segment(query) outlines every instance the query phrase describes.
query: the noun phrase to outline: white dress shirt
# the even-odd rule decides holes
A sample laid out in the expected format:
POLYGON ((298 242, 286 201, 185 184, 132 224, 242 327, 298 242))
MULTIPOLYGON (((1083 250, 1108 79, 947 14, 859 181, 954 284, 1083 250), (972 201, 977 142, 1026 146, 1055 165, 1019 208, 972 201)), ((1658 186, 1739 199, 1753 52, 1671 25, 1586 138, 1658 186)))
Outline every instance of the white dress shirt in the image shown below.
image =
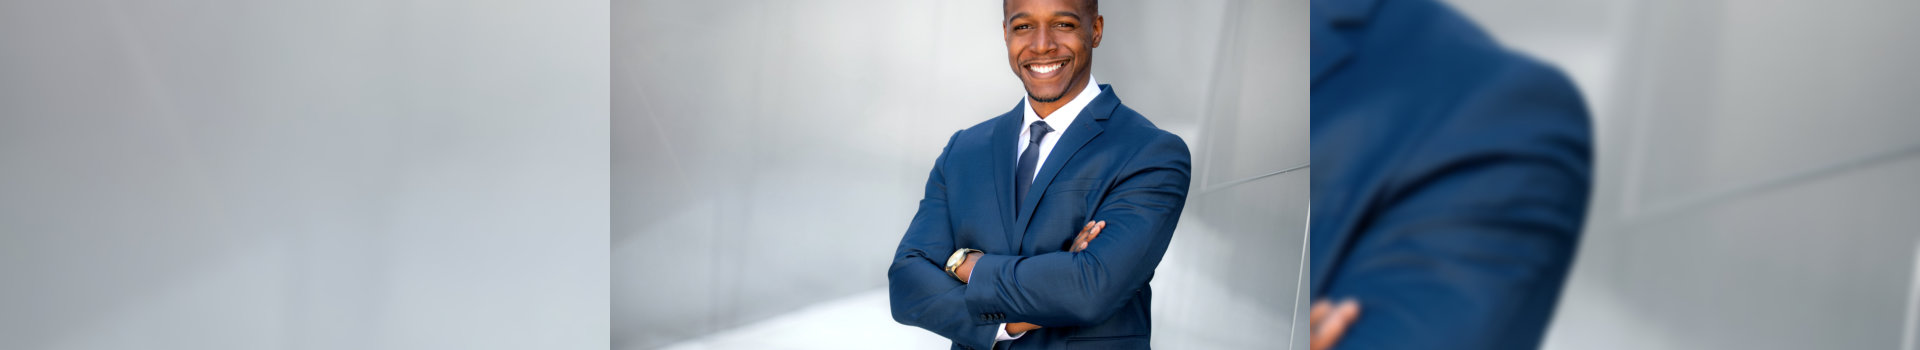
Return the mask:
MULTIPOLYGON (((1024 117, 1021 127, 1021 132, 1015 141, 1018 142, 1015 154, 1011 155, 1017 164, 1019 155, 1025 152, 1030 139, 1031 128, 1029 126, 1036 121, 1042 121, 1054 130, 1044 135, 1039 145, 1038 155, 1032 180, 1036 179, 1052 150, 1083 109, 1101 93, 1097 80, 1090 76, 1087 85, 1068 102, 1045 118, 1040 117, 1032 107, 1033 101, 1030 95, 1024 105, 1024 117)), ((1007 333, 1006 324, 1002 323, 999 327, 996 337, 996 342, 1018 339, 1025 334, 1011 335, 1007 333)))
POLYGON ((1024 106, 1024 116, 1019 137, 1015 140, 1018 144, 1013 155, 1016 163, 1020 154, 1025 152, 1031 132, 1030 125, 1036 121, 1042 121, 1054 130, 1045 135, 1041 141, 1034 176, 1036 178, 1055 145, 1085 107, 1101 93, 1096 80, 1090 76, 1087 85, 1072 99, 1044 119, 1037 115, 1032 106, 1032 100, 1030 96, 1024 106))

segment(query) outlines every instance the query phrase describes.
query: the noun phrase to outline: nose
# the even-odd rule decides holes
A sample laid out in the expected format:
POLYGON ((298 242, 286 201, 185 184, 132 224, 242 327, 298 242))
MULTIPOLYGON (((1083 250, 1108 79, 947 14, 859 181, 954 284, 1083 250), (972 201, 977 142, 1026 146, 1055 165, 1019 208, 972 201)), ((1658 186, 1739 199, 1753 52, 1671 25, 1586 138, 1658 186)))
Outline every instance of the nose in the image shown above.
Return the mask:
POLYGON ((1054 39, 1059 35, 1052 32, 1054 31, 1043 28, 1039 30, 1030 46, 1030 50, 1039 54, 1051 54, 1058 46, 1054 39))

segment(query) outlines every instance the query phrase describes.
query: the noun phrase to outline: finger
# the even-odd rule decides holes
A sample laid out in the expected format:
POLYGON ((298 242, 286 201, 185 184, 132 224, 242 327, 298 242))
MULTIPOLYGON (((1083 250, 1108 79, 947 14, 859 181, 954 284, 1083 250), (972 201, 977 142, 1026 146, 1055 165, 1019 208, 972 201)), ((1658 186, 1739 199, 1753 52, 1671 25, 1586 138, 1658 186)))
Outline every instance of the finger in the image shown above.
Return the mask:
POLYGON ((1329 302, 1325 300, 1321 300, 1313 303, 1311 307, 1310 318, 1310 326, 1317 329, 1322 320, 1331 309, 1331 306, 1329 302))
POLYGON ((1079 245, 1083 250, 1090 245, 1091 241, 1097 238, 1104 226, 1104 222, 1097 224, 1091 229, 1079 245))
POLYGON ((1325 349, 1330 348, 1338 342, 1345 332, 1357 318, 1360 312, 1360 305, 1355 301, 1348 299, 1334 306, 1323 318, 1316 329, 1312 330, 1311 341, 1311 349, 1325 349))
POLYGON ((1079 246, 1079 242, 1084 242, 1090 237, 1087 237, 1087 233, 1091 233, 1092 227, 1096 221, 1087 221, 1087 225, 1085 227, 1081 227, 1081 233, 1078 235, 1073 235, 1073 246, 1079 246))

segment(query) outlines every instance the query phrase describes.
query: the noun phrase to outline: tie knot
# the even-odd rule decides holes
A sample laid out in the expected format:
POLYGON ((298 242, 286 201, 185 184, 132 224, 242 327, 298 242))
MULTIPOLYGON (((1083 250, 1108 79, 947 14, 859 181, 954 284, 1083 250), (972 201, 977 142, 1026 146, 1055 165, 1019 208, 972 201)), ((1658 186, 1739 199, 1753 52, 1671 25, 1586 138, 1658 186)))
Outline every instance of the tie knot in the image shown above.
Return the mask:
POLYGON ((1038 144, 1046 134, 1051 132, 1054 130, 1044 121, 1036 121, 1029 125, 1029 140, 1031 144, 1038 144))

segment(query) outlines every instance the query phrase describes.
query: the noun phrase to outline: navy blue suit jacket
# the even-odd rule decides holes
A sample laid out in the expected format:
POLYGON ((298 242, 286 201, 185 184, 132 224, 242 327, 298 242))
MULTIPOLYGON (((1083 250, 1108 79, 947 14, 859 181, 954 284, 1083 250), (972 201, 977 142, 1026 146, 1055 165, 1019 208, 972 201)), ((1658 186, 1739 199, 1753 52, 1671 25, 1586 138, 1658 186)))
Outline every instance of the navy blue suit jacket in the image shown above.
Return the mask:
POLYGON ((1573 84, 1557 70, 1505 50, 1456 11, 1432 0, 1315 1, 1312 5, 1311 119, 1311 282, 1313 299, 1354 297, 1363 305, 1360 318, 1338 345, 1342 349, 1513 349, 1538 347, 1574 255, 1587 206, 1591 180, 1591 136, 1587 112, 1573 84))
POLYGON ((1110 86, 1102 85, 1100 94, 1085 107, 1051 151, 1020 207, 1013 200, 1017 138, 1023 125, 1023 106, 954 134, 934 164, 918 210, 899 245, 888 273, 892 315, 898 322, 931 331, 954 341, 953 349, 989 349, 1001 323, 1028 322, 1043 326, 1001 347, 1016 349, 1144 349, 1148 346, 1150 291, 1148 284, 1169 243, 1185 201, 1190 179, 1189 149, 1179 137, 1159 129, 1141 115, 1122 105, 1110 86), (968 285, 944 273, 945 260, 958 248, 982 249, 986 254, 977 260, 968 285), (1083 252, 1066 251, 1084 224, 1091 220, 1106 220, 1108 224, 1083 252))

